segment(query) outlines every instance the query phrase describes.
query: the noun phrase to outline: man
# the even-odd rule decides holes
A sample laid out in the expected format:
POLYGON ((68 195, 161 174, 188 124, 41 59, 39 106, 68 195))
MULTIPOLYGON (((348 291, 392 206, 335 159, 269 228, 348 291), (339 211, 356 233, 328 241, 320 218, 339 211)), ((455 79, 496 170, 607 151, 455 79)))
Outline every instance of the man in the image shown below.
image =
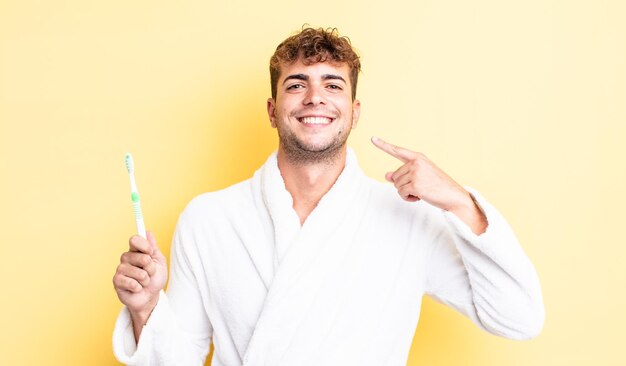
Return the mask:
POLYGON ((171 277, 166 295, 163 291, 167 277, 167 265, 151 233, 146 240, 138 236, 130 237, 130 250, 122 255, 113 283, 124 306, 114 330, 114 352, 120 361, 130 364, 202 365, 213 341, 212 366, 233 365, 405 365, 419 316, 422 294, 427 294, 463 313, 484 330, 517 340, 537 336, 543 326, 544 312, 538 277, 504 218, 475 191, 458 184, 423 155, 373 138, 374 145, 398 159, 402 166, 385 177, 394 187, 365 177, 345 140, 357 124, 361 108, 355 94, 360 63, 348 40, 329 30, 307 28, 279 45, 270 62, 272 96, 267 103, 269 119, 279 135, 279 148, 250 179, 221 191, 200 195, 187 206, 178 222, 171 253, 171 277))

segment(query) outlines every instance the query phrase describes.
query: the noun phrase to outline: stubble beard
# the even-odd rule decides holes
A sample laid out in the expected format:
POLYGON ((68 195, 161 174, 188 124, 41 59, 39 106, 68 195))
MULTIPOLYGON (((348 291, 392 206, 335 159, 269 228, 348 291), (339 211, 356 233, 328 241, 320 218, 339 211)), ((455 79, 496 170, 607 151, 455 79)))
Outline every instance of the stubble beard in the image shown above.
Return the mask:
MULTIPOLYGON (((306 143, 297 137, 295 133, 287 128, 282 127, 283 123, 282 121, 277 124, 277 128, 279 137, 279 143, 281 150, 285 153, 285 157, 291 162, 298 165, 327 164, 332 164, 340 155, 346 144, 350 132, 349 128, 340 130, 331 140, 323 144, 314 145, 306 143)), ((337 121, 333 121, 335 124, 337 121)))

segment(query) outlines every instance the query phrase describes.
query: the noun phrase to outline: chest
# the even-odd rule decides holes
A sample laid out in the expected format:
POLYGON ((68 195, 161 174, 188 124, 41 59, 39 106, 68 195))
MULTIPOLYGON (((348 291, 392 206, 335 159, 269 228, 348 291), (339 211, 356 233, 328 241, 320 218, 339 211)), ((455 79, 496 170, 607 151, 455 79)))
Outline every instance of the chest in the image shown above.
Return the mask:
POLYGON ((353 317, 367 318, 367 313, 380 311, 381 302, 362 302, 352 306, 347 304, 350 299, 363 299, 376 294, 389 297, 393 292, 412 293, 417 300, 422 294, 424 248, 420 232, 413 227, 408 216, 371 210, 365 210, 346 217, 331 230, 307 235, 305 231, 293 237, 279 265, 277 261, 276 245, 272 230, 265 230, 267 222, 221 225, 214 238, 220 241, 207 243, 201 250, 204 286, 200 286, 211 303, 208 307, 220 317, 226 318, 228 325, 236 331, 251 334, 267 302, 269 292, 281 293, 277 297, 307 297, 310 304, 325 304, 319 308, 351 309, 346 315, 346 319, 353 317))

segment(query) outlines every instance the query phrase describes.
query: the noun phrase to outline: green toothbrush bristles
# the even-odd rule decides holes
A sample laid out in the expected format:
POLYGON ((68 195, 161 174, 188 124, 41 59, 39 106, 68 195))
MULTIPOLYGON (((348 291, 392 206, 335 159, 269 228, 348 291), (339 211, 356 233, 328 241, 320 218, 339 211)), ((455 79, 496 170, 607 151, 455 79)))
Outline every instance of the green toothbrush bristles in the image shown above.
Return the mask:
POLYGON ((140 197, 138 192, 132 192, 131 195, 132 202, 135 203, 140 202, 140 197))

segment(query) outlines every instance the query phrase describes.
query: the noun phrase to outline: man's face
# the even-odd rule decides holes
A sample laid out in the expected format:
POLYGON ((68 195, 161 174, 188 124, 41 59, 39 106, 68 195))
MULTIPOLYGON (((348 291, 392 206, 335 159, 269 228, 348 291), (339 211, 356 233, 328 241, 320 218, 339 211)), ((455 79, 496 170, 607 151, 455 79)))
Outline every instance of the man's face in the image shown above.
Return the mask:
POLYGON ((278 129, 280 143, 279 150, 293 160, 303 162, 320 162, 336 156, 344 146, 351 129, 356 127, 360 111, 360 104, 358 100, 352 101, 349 65, 326 62, 305 65, 300 60, 295 63, 282 66, 280 76, 277 82, 276 100, 269 98, 267 105, 268 113, 272 126, 278 129))

